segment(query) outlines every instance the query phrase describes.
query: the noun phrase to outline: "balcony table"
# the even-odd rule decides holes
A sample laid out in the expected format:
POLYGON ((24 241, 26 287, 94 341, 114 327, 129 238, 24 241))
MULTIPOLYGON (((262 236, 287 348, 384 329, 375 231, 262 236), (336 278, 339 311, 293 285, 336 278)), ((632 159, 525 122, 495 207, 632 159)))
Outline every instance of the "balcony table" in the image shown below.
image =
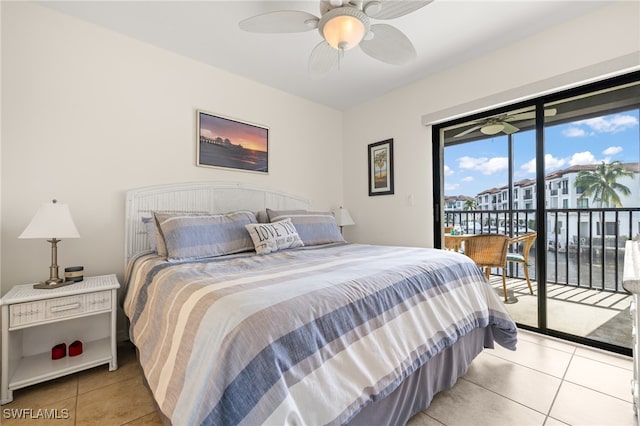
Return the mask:
POLYGON ((458 235, 444 234, 444 246, 446 250, 460 252, 463 244, 465 240, 471 238, 476 234, 456 234, 458 235))

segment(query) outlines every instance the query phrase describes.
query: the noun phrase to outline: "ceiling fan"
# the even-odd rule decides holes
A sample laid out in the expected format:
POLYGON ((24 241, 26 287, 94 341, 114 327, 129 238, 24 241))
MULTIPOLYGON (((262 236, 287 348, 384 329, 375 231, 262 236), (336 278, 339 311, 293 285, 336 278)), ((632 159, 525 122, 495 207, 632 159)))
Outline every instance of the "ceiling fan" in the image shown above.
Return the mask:
MULTIPOLYGON (((525 120, 530 120, 535 118, 535 111, 526 112, 513 114, 505 113, 500 115, 479 120, 476 125, 457 134, 453 137, 462 137, 477 130, 486 135, 494 135, 501 132, 508 135, 516 132, 521 129, 514 125, 510 122, 525 120)), ((557 108, 549 108, 544 111, 545 118, 557 115, 557 108)))
POLYGON ((313 77, 322 77, 338 67, 340 59, 344 52, 359 45, 363 52, 373 58, 392 65, 403 65, 415 60, 417 55, 414 46, 404 33, 391 25, 383 24, 371 24, 370 19, 388 20, 404 16, 425 6, 434 0, 415 1, 411 0, 320 0, 320 17, 303 11, 293 10, 275 11, 254 16, 240 22, 239 26, 242 30, 259 33, 288 33, 303 32, 317 29, 324 39, 312 50, 309 60, 309 71, 313 77))

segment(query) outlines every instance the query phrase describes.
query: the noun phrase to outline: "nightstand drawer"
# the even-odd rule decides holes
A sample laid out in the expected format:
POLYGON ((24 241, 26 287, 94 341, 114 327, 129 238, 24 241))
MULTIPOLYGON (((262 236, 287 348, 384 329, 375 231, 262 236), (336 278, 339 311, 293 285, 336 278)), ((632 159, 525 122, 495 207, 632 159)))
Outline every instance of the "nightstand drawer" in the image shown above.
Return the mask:
POLYGON ((10 306, 9 321, 9 327, 13 328, 25 326, 49 320, 69 317, 96 312, 103 311, 111 309, 111 290, 70 296, 38 301, 15 304, 10 306))

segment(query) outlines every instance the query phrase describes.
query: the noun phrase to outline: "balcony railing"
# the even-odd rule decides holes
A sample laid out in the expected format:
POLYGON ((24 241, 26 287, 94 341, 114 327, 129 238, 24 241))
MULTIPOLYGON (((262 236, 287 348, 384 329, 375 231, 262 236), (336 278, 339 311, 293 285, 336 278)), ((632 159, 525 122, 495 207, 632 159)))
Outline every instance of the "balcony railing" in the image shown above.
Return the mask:
MULTIPOLYGON (((640 233, 640 208, 605 208, 601 209, 546 209, 546 226, 547 234, 543 241, 547 248, 546 281, 550 283, 614 292, 625 292, 622 286, 624 248, 625 242, 640 233)), ((501 233, 514 237, 537 229, 534 210, 446 210, 445 215, 445 226, 455 226, 464 234, 501 233)), ((523 271, 511 263, 506 273, 511 277, 523 277, 523 271)), ((534 245, 530 254, 529 274, 535 275, 536 250, 534 245)))

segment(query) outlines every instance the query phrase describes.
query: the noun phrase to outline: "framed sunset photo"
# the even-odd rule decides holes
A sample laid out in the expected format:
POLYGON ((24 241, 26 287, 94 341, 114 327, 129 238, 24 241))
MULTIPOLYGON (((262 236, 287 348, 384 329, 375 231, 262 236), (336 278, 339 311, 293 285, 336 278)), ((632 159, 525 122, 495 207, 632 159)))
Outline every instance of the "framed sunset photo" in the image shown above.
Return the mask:
POLYGON ((198 110, 197 115, 197 166, 223 168, 257 172, 268 173, 268 153, 269 131, 267 127, 198 110))

